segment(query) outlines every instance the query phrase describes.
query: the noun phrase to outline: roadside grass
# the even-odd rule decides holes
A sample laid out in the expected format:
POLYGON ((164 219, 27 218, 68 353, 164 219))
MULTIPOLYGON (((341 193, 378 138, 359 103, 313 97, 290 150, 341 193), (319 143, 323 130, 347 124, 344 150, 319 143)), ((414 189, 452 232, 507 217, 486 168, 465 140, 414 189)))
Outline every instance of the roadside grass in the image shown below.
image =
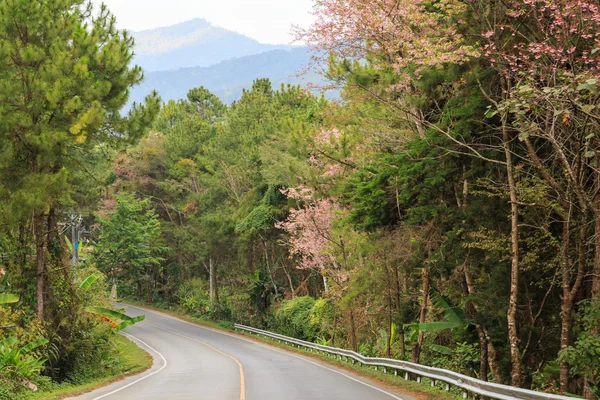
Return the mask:
POLYGON ((17 399, 30 400, 49 400, 62 399, 83 394, 108 385, 129 376, 138 374, 150 368, 153 363, 153 358, 150 354, 122 335, 114 335, 112 340, 115 346, 115 350, 113 356, 118 365, 118 369, 109 375, 98 377, 87 382, 79 384, 66 383, 60 384, 42 384, 37 392, 31 392, 25 393, 17 399))
POLYGON ((124 303, 142 307, 176 317, 188 322, 203 326, 221 330, 293 353, 297 353, 309 358, 334 366, 339 369, 363 378, 380 386, 388 389, 397 391, 420 400, 455 400, 462 397, 462 392, 452 387, 449 393, 443 390, 443 386, 439 383, 434 387, 431 386, 431 380, 422 377, 421 383, 411 380, 405 380, 402 374, 396 376, 391 372, 385 373, 381 370, 377 370, 373 367, 363 366, 344 362, 335 358, 319 354, 274 341, 269 338, 247 333, 241 333, 233 329, 233 323, 225 321, 218 322, 206 320, 194 317, 177 310, 148 304, 139 300, 123 299, 124 303))

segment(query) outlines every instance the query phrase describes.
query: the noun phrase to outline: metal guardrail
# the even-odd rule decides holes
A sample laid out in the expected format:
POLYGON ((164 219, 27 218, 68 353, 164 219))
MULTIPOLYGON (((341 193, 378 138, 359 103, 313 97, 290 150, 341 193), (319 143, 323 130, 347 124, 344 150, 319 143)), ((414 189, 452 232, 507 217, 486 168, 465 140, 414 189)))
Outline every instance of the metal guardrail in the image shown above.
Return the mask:
POLYGON ((444 382, 446 391, 452 386, 463 389, 463 397, 468 398, 468 392, 493 399, 506 400, 514 399, 533 400, 573 400, 569 397, 545 393, 484 381, 444 369, 430 367, 405 361, 392 359, 367 357, 353 351, 328 346, 320 345, 255 328, 238 324, 234 324, 234 329, 249 332, 266 337, 317 353, 336 356, 345 361, 378 368, 382 368, 384 372, 393 371, 396 376, 399 371, 404 373, 405 379, 409 379, 411 374, 417 377, 419 383, 422 377, 430 378, 433 387, 438 382, 444 382))

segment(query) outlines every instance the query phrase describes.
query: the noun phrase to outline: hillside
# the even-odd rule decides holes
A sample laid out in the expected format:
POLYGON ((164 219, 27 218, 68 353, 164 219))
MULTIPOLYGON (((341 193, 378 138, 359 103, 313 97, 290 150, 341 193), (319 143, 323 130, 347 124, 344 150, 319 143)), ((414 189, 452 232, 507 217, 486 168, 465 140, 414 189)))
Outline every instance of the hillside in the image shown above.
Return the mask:
POLYGON ((142 101, 147 94, 156 89, 165 101, 184 98, 189 90, 195 87, 204 86, 221 98, 224 102, 229 103, 239 98, 244 88, 250 88, 253 81, 258 78, 270 78, 275 88, 283 84, 299 84, 305 87, 307 82, 318 83, 322 82, 322 78, 315 74, 311 74, 300 77, 296 76, 299 70, 308 65, 310 56, 307 48, 302 47, 289 50, 274 50, 260 54, 228 60, 209 67, 186 68, 170 71, 146 72, 144 81, 140 85, 133 88, 129 102, 142 101))
POLYGON ((291 49, 296 46, 262 44, 255 40, 238 33, 214 26, 204 19, 193 19, 193 20, 171 26, 131 33, 135 39, 135 63, 143 67, 145 71, 159 71, 193 67, 207 67, 232 58, 237 58, 261 53, 279 49, 291 49))

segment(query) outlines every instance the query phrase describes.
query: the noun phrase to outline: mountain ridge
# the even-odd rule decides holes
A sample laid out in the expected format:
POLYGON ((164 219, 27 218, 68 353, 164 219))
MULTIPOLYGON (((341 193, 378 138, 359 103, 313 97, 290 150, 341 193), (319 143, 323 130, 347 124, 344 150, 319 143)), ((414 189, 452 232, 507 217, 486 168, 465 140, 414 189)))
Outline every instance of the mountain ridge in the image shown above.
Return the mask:
POLYGON ((242 34, 213 25, 205 19, 196 18, 178 24, 133 32, 131 34, 135 40, 134 55, 134 63, 143 67, 147 71, 161 71, 197 67, 207 67, 228 60, 275 50, 287 50, 299 47, 300 46, 263 44, 256 40, 242 34))
MULTIPOLYGON (((270 78, 274 88, 278 88, 281 84, 289 84, 307 87, 307 82, 320 84, 324 83, 324 79, 316 74, 298 75, 299 71, 308 65, 310 58, 309 48, 299 47, 289 50, 278 49, 254 55, 231 59, 209 67, 199 67, 183 68, 175 70, 146 72, 144 81, 132 89, 129 103, 142 101, 147 94, 157 90, 165 102, 171 100, 183 99, 189 90, 196 87, 204 86, 227 104, 239 99, 244 88, 250 88, 254 79, 265 78, 270 78)), ((327 97, 336 97, 334 93, 327 97)))

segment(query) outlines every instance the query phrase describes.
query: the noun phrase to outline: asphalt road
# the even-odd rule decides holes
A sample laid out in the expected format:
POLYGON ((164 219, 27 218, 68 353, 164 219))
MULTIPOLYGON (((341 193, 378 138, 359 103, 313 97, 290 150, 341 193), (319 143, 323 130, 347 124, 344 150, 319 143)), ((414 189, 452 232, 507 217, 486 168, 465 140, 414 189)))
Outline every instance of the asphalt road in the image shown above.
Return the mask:
POLYGON ((76 398, 88 400, 109 399, 191 399, 214 400, 314 400, 320 399, 369 400, 415 400, 410 397, 378 386, 353 374, 302 356, 224 332, 198 326, 164 314, 127 305, 127 314, 131 316, 146 314, 146 320, 126 329, 124 334, 150 353, 154 358, 153 368, 145 372, 76 398))

